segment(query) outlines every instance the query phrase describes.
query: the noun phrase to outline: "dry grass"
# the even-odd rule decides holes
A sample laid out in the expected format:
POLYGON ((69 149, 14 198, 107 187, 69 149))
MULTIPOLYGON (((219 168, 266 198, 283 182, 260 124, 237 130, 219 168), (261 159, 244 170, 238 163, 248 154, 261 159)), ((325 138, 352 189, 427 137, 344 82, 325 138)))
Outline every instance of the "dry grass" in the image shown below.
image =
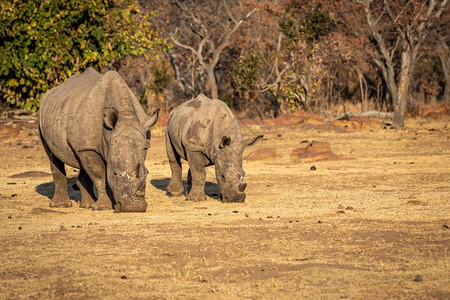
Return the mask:
MULTIPOLYGON (((115 214, 111 211, 97 212, 74 207, 69 209, 49 209, 48 204, 53 187, 51 176, 14 178, 8 176, 27 171, 49 172, 48 161, 33 128, 15 138, 3 138, 0 142, 0 252, 0 299, 47 299, 51 298, 78 299, 144 299, 165 298, 198 299, 267 298, 297 299, 310 298, 348 298, 365 299, 394 298, 420 299, 429 298, 449 299, 450 295, 449 229, 450 223, 450 142, 447 121, 408 120, 406 130, 379 129, 341 133, 318 130, 303 130, 301 126, 264 128, 259 126, 248 126, 243 129, 245 135, 264 133, 266 138, 245 153, 264 147, 276 148, 278 157, 270 160, 244 162, 249 196, 244 204, 225 204, 218 201, 213 168, 208 169, 207 193, 214 196, 201 203, 186 202, 183 197, 169 198, 164 191, 171 173, 165 155, 162 128, 154 130, 147 165, 151 175, 147 189, 148 212, 141 214, 115 214), (309 163, 290 163, 291 150, 304 146, 303 140, 328 141, 334 153, 341 156, 340 160, 309 163)), ((71 196, 78 201, 79 195, 71 189, 71 196)), ((76 175, 76 170, 69 169, 69 175, 76 175)))

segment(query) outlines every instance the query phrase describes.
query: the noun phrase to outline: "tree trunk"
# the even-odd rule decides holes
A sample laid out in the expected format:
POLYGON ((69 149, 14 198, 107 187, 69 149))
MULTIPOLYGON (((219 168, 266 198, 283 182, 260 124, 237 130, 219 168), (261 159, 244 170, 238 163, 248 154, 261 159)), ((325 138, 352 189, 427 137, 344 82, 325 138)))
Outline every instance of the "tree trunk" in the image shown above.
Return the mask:
POLYGON ((362 112, 366 112, 368 109, 368 86, 363 74, 361 70, 357 70, 358 75, 359 79, 360 88, 362 105, 362 112))
POLYGON ((214 66, 208 66, 205 68, 207 73, 208 78, 209 88, 211 94, 211 98, 214 99, 219 99, 219 97, 217 83, 214 70, 214 66))
POLYGON ((440 60, 441 60, 442 70, 444 74, 445 84, 443 98, 442 98, 444 103, 446 104, 450 104, 450 56, 448 52, 448 48, 442 48, 446 50, 439 52, 438 52, 440 60))
POLYGON ((411 59, 411 55, 408 48, 402 52, 401 59, 401 70, 399 76, 399 82, 398 89, 397 102, 394 102, 394 125, 401 127, 405 126, 404 125, 404 118, 407 106, 407 101, 409 96, 409 92, 411 76, 411 65, 412 61, 411 59))

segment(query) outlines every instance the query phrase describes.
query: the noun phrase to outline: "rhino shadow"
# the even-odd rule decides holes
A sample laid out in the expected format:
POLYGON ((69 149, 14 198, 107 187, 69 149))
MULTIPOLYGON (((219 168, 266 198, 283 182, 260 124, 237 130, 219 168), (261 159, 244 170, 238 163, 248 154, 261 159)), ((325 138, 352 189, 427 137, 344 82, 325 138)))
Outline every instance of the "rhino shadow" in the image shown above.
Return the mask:
MULTIPOLYGON (((217 183, 215 183, 207 181, 205 184, 205 191, 206 195, 215 199, 220 199, 220 189, 217 183)), ((162 190, 166 192, 166 196, 168 193, 167 188, 168 184, 169 186, 170 178, 167 178, 163 179, 154 179, 149 182, 156 188, 160 190, 162 190)), ((187 181, 183 180, 184 191, 183 193, 185 196, 187 189, 187 181)))
MULTIPOLYGON (((77 202, 81 201, 81 194, 76 186, 77 178, 75 175, 74 177, 72 177, 68 178, 68 190, 69 198, 77 202)), ((36 192, 51 199, 52 199, 54 193, 55 187, 55 185, 53 181, 41 184, 36 187, 36 192)))

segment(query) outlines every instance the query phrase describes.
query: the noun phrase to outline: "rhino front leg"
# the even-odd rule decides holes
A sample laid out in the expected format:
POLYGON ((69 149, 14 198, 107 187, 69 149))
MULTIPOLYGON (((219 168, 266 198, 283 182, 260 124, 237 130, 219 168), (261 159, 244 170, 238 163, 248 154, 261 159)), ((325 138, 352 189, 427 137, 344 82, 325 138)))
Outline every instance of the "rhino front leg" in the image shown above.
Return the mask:
POLYGON ((204 163, 205 158, 203 154, 199 152, 193 152, 187 154, 188 158, 189 169, 188 176, 188 187, 187 200, 194 201, 201 201, 206 200, 206 195, 204 189, 206 177, 205 162, 204 163))
POLYGON ((112 209, 112 201, 108 195, 106 188, 106 167, 100 155, 94 151, 86 150, 79 153, 79 158, 81 163, 81 167, 85 170, 87 174, 95 185, 97 189, 98 194, 98 198, 96 202, 92 204, 92 210, 107 210, 112 209))
POLYGON ((181 159, 179 155, 175 152, 168 138, 166 136, 166 144, 167 154, 169 161, 171 172, 172 173, 170 182, 167 188, 167 191, 170 196, 181 196, 183 192, 182 173, 182 168, 181 159))
POLYGON ((81 200, 80 207, 85 208, 92 208, 95 201, 94 200, 94 195, 93 182, 89 176, 83 168, 81 168, 80 171, 77 182, 77 186, 79 187, 81 194, 81 200))

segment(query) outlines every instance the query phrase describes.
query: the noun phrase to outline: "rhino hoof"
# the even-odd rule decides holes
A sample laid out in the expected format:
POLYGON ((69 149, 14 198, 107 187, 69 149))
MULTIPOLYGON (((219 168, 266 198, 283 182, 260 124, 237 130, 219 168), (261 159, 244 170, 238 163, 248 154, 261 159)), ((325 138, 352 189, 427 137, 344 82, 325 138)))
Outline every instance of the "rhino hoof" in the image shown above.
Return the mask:
POLYGON ((80 206, 80 208, 84 208, 87 209, 92 208, 92 204, 90 203, 81 203, 80 206))
POLYGON ((198 196, 192 196, 188 195, 186 198, 187 201, 191 201, 196 202, 205 201, 207 199, 206 195, 198 196))
POLYGON ((51 199, 49 206, 55 208, 65 208, 72 207, 72 202, 70 200, 62 202, 56 202, 52 200, 51 199))
POLYGON ((98 206, 94 206, 93 205, 92 210, 100 211, 103 211, 113 209, 110 206, 102 205, 98 206))
POLYGON ((177 197, 182 196, 183 193, 181 192, 168 192, 168 196, 173 197, 177 197))

